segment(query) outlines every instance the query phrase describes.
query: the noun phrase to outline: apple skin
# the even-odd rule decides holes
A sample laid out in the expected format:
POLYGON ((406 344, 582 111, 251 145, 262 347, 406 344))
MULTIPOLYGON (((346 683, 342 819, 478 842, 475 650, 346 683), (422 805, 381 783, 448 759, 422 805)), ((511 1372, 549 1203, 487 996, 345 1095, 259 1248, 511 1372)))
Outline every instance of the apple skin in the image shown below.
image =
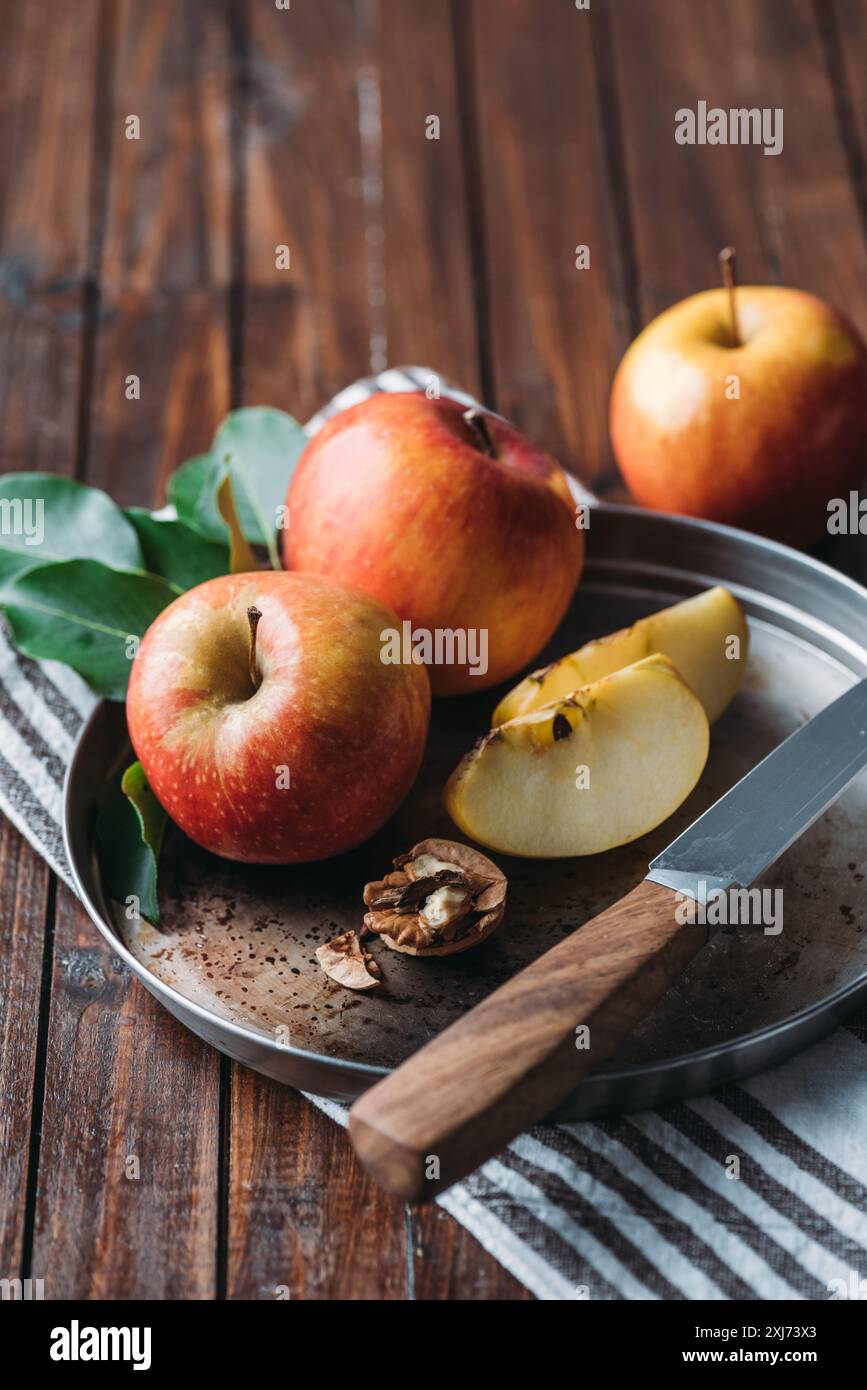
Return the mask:
POLYGON ((571 600, 583 566, 584 538, 575 525, 575 509, 565 474, 556 463, 498 417, 483 416, 498 456, 486 454, 477 431, 463 419, 464 407, 448 399, 430 400, 422 393, 382 393, 331 419, 305 449, 288 489, 289 526, 282 535, 286 569, 322 573, 362 588, 423 630, 485 629, 488 635, 488 671, 471 675, 471 663, 429 667, 434 695, 477 692, 510 677, 531 662, 559 625, 571 600))
POLYGON ((825 302, 806 292, 779 287, 743 286, 735 290, 743 345, 731 347, 728 297, 724 289, 699 293, 669 308, 641 333, 623 357, 613 383, 610 407, 611 438, 620 469, 636 500, 653 509, 701 517, 754 530, 793 544, 808 545, 827 533, 827 502, 856 488, 867 472, 867 350, 851 325, 825 302), (726 398, 726 380, 732 373, 740 380, 740 399, 726 398))
POLYGON ((424 749, 430 709, 429 680, 424 667, 382 663, 380 632, 395 624, 395 615, 365 594, 314 576, 270 572, 221 576, 198 586, 171 603, 147 630, 133 665, 126 708, 130 737, 154 794, 172 819, 196 843, 224 858, 260 864, 293 864, 326 858, 354 847, 372 835, 395 810, 415 780, 424 749), (247 609, 258 607, 257 660, 261 684, 254 690, 248 671, 249 629, 247 609), (277 769, 288 767, 290 786, 277 786, 277 769))

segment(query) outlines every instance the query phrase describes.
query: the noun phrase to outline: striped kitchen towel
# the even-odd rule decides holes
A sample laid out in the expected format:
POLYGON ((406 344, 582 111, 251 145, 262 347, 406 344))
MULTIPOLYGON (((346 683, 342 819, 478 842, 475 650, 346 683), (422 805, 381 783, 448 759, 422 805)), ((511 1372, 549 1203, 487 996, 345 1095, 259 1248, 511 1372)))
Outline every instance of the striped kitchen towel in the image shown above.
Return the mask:
MULTIPOLYGON (((512 1273, 541 1299, 788 1300, 848 1297, 867 1296, 867 1014, 794 1059, 748 1082, 661 1110, 579 1124, 538 1126, 438 1200, 512 1273), (739 1178, 729 1177, 731 1156, 740 1158, 739 1178)), ((21 659, 0 632, 0 808, 69 885, 61 834, 61 790, 65 767, 94 697, 66 667, 21 659)), ((308 424, 312 433, 333 413, 379 390, 424 389, 437 378, 425 368, 392 369, 349 387, 308 424)), ((340 1123, 346 1124, 345 1107, 310 1097, 340 1123)), ((443 391, 473 405, 471 398, 443 385, 443 391)))

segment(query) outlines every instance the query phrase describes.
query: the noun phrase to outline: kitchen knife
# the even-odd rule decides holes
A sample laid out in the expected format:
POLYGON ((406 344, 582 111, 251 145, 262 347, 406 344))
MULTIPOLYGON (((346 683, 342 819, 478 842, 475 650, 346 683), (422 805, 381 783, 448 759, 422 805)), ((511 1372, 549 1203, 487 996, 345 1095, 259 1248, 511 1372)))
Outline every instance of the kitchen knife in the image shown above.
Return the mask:
POLYGON ((651 864, 646 878, 630 893, 584 925, 472 1009, 357 1100, 350 1113, 350 1135, 362 1163, 382 1186, 407 1200, 426 1200, 480 1165, 516 1135, 551 1112, 589 1073, 597 1068, 651 1009, 708 939, 708 932, 688 900, 751 885, 822 813, 867 764, 867 682, 865 678, 790 736, 664 850, 651 864))

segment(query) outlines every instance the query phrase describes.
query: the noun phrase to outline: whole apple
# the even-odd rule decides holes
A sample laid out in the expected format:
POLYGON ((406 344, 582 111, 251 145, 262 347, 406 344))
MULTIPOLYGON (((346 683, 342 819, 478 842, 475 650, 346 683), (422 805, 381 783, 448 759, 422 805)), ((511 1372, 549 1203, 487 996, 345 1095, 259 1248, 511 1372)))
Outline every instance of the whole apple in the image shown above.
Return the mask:
POLYGON ((265 864, 291 864, 327 858, 363 842, 392 814, 414 782, 425 744, 430 706, 429 677, 420 665, 388 665, 381 660, 381 632, 396 622, 395 615, 365 594, 314 576, 271 572, 217 577, 187 592, 162 612, 146 633, 133 666, 126 707, 130 738, 154 793, 168 814, 193 841, 228 859, 265 864))
POLYGON ((639 335, 622 359, 613 384, 610 409, 611 437, 619 466, 636 500, 649 507, 742 526, 794 544, 809 544, 827 533, 828 501, 858 486, 867 472, 867 351, 852 326, 828 305, 811 294, 787 288, 742 285, 736 291, 737 335, 732 330, 731 295, 722 289, 697 294, 666 310, 639 335))
POLYGON ((288 492, 289 525, 283 534, 284 562, 289 570, 320 573, 356 585, 388 605, 432 642, 430 672, 434 695, 480 691, 512 675, 532 661, 560 624, 580 576, 585 550, 566 476, 556 463, 498 417, 470 411, 451 399, 430 400, 422 393, 378 394, 334 417, 308 445, 299 462, 288 492), (451 635, 435 645, 437 633, 451 635))

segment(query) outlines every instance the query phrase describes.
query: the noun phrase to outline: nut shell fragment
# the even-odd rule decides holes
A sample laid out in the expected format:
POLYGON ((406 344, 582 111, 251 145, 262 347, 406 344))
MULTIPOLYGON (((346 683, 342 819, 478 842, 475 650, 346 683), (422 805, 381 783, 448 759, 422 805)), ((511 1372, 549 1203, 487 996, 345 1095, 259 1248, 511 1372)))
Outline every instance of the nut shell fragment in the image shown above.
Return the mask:
POLYGON ((500 869, 489 858, 459 842, 428 838, 394 861, 394 871, 365 886, 363 897, 368 910, 364 918, 365 931, 381 935, 390 948, 409 954, 428 956, 451 955, 468 949, 486 939, 503 920, 508 882, 500 869))
POLYGON ((315 952, 317 959, 326 975, 340 985, 353 990, 368 990, 380 985, 382 972, 380 966, 373 956, 362 947, 358 934, 354 931, 348 931, 320 947, 315 952))

